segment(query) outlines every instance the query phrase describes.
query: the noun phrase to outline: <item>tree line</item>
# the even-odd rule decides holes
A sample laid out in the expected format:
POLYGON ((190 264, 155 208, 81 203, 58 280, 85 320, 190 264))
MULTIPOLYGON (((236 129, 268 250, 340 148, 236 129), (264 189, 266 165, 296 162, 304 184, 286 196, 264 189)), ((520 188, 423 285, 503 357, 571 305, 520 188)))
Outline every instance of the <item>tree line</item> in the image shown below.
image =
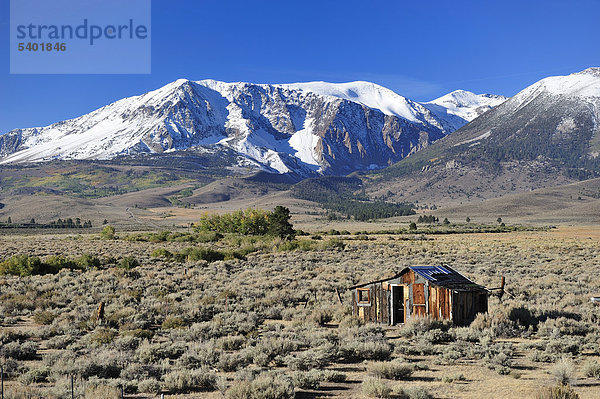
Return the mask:
POLYGON ((338 214, 345 218, 362 221, 415 214, 412 204, 402 203, 393 203, 382 200, 370 201, 362 186, 362 181, 356 177, 333 177, 329 176, 303 180, 291 188, 292 195, 296 198, 319 203, 324 208, 330 210, 329 217, 333 219, 338 218, 338 214))
POLYGON ((212 231, 220 233, 231 233, 243 235, 270 235, 288 239, 294 238, 296 233, 290 221, 291 217, 289 208, 281 206, 276 206, 273 211, 267 211, 260 209, 249 208, 244 211, 241 210, 223 214, 204 214, 198 222, 194 226, 195 231, 212 231))
POLYGON ((6 222, 0 222, 0 228, 36 228, 47 229, 88 228, 92 228, 93 226, 91 220, 84 221, 83 224, 81 219, 77 217, 74 221, 72 218, 63 219, 60 218, 56 220, 46 223, 37 223, 33 217, 29 222, 14 223, 11 218, 9 216, 6 222))

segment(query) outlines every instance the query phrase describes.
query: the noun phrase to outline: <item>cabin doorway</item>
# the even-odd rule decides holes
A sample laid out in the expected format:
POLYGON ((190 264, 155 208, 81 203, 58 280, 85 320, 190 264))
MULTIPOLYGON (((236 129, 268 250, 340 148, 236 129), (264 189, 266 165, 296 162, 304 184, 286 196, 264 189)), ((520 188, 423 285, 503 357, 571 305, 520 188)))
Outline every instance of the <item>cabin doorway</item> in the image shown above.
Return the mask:
POLYGON ((391 285, 391 298, 390 305, 391 325, 403 324, 405 321, 405 314, 404 291, 405 287, 400 285, 391 285))

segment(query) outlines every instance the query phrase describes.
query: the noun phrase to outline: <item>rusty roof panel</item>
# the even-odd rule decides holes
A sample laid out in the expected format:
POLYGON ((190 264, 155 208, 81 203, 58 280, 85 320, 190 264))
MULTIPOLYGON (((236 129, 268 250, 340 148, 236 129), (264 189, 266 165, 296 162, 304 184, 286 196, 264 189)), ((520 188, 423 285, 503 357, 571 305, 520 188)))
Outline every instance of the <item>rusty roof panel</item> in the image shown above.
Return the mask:
POLYGON ((485 288, 473 282, 447 265, 441 266, 409 266, 410 269, 435 285, 453 289, 480 289, 485 290, 485 288))
POLYGON ((439 265, 437 266, 410 266, 397 275, 390 277, 353 286, 349 289, 354 289, 359 287, 363 287, 370 284, 375 284, 395 279, 404 274, 407 270, 411 270, 433 284, 442 287, 455 290, 462 290, 487 292, 486 288, 473 282, 447 265, 439 265))

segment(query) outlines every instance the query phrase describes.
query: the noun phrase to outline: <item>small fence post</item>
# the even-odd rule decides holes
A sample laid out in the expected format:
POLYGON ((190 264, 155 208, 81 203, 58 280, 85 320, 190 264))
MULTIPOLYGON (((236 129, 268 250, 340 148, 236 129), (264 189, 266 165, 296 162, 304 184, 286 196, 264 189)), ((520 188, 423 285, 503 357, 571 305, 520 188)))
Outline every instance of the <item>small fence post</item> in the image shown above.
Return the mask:
POLYGON ((71 399, 74 399, 74 382, 73 375, 71 375, 71 399))
POLYGON ((337 287, 335 289, 340 305, 343 305, 343 303, 341 295, 337 287))
POLYGON ((2 366, 0 366, 0 398, 3 399, 4 399, 4 367, 2 366))
POLYGON ((121 397, 120 395, 121 399, 124 399, 124 389, 123 385, 121 385, 120 389, 121 397))

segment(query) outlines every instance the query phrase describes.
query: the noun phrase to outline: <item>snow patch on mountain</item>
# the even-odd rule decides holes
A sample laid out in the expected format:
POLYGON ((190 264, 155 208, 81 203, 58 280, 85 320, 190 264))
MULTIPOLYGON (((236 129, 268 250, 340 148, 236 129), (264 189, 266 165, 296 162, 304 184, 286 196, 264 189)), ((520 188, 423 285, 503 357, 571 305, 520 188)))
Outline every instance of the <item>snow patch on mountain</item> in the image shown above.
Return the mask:
MULTIPOLYGON (((335 97, 362 104, 370 108, 379 110, 385 114, 398 116, 415 123, 422 123, 427 111, 420 104, 406 98, 386 88, 370 82, 361 81, 357 81, 345 83, 330 83, 329 82, 311 82, 287 84, 278 86, 308 91, 322 95, 335 97)), ((435 124, 432 118, 426 122, 435 124)))
POLYGON ((320 138, 312 132, 312 120, 305 120, 303 128, 294 133, 289 140, 290 146, 296 151, 293 155, 300 159, 303 162, 308 165, 314 165, 316 171, 320 171, 320 167, 316 153, 316 148, 319 143, 320 138))
POLYGON ((543 79, 522 91, 516 96, 525 98, 533 93, 545 92, 552 95, 561 95, 569 97, 579 97, 583 98, 590 97, 600 97, 600 68, 589 68, 583 71, 564 76, 554 76, 543 79))
POLYGON ((449 129, 457 130, 482 114, 499 105, 507 100, 505 96, 486 94, 476 94, 469 91, 461 90, 457 90, 429 102, 422 104, 439 118, 447 123, 449 129))
POLYGON ((478 142, 482 140, 491 136, 491 131, 488 131, 474 138, 462 141, 454 145, 454 147, 470 143, 478 142))

